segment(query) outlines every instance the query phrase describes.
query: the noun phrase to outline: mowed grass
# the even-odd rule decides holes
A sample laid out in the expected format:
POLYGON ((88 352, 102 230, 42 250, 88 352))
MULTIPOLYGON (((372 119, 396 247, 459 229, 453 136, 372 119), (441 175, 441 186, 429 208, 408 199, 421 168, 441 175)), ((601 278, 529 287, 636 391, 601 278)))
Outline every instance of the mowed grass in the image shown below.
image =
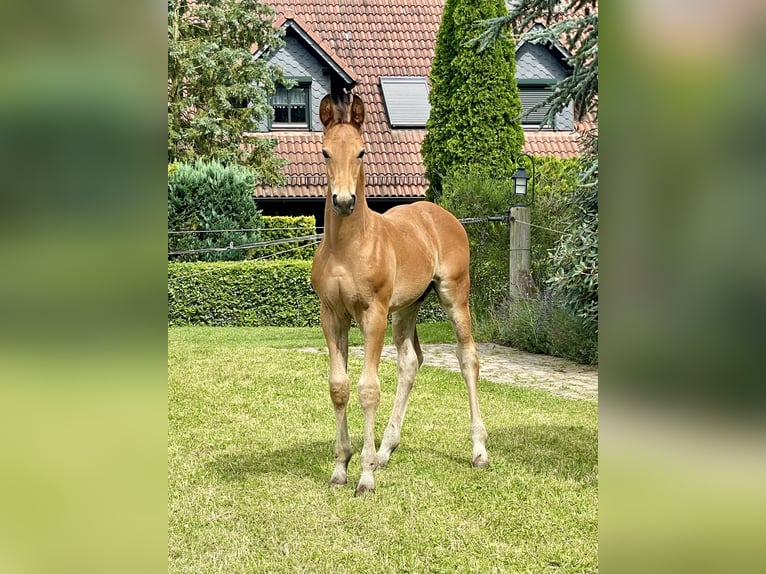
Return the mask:
MULTIPOLYGON (((349 429, 354 450, 347 487, 330 489, 327 483, 333 468, 334 418, 328 394, 326 354, 302 352, 299 348, 324 345, 320 329, 198 328, 169 328, 169 427, 168 450, 169 510, 169 572, 225 573, 462 572, 556 573, 597 572, 597 405, 589 403, 481 380, 479 391, 482 411, 489 435, 487 446, 492 465, 487 469, 472 469, 467 394, 460 375, 442 369, 422 367, 411 396, 401 443, 387 467, 376 472, 376 492, 358 498, 353 496, 359 470, 363 418, 353 393, 349 408, 349 429)), ((392 362, 381 363, 382 398, 376 425, 379 441, 391 410, 397 369, 392 362)), ((350 358, 352 388, 361 372, 361 360, 350 358)), ((439 325, 427 336, 421 328, 421 341, 446 337, 439 325)))

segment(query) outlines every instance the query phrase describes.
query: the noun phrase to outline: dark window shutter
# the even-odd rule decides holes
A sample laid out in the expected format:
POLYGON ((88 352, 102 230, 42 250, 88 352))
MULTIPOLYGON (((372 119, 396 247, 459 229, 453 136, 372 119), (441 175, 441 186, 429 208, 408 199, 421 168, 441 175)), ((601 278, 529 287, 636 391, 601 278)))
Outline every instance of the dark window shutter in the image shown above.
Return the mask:
POLYGON ((536 107, 552 94, 552 88, 545 86, 520 86, 519 90, 522 107, 522 114, 521 123, 531 125, 542 125, 544 117, 550 108, 549 104, 540 107, 536 107))

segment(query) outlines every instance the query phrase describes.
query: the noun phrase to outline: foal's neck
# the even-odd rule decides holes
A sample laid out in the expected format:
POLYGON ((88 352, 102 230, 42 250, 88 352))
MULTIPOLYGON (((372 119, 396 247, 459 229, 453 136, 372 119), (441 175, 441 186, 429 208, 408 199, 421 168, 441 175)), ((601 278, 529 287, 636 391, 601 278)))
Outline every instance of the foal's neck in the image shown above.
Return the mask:
POLYGON ((366 202, 364 186, 364 172, 361 173, 357 187, 357 197, 354 209, 350 215, 343 217, 337 215, 332 207, 331 194, 328 189, 324 212, 325 224, 324 233, 325 239, 330 245, 347 246, 351 247, 358 240, 364 237, 369 227, 372 213, 366 202))

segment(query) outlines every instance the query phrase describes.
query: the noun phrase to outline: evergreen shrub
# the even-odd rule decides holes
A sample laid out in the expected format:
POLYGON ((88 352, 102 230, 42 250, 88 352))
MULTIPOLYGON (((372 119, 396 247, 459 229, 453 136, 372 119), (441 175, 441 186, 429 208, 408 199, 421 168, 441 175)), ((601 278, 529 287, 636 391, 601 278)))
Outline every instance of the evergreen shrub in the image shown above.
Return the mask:
POLYGON ((421 152, 430 184, 426 195, 428 199, 439 202, 443 188, 443 180, 470 167, 483 169, 489 174, 504 176, 512 175, 515 170, 514 159, 521 151, 524 141, 524 134, 519 119, 522 111, 516 79, 515 45, 512 36, 505 36, 482 51, 474 41, 483 30, 480 21, 508 15, 504 0, 446 0, 435 46, 435 53, 430 75, 431 90, 429 94, 431 110, 421 152))
MULTIPOLYGON (((198 160, 191 163, 180 163, 168 168, 168 231, 194 231, 199 233, 168 233, 168 252, 175 252, 241 245, 259 241, 260 235, 257 229, 261 227, 261 215, 253 201, 254 176, 248 168, 235 165, 224 165, 217 161, 198 160), (253 228, 257 231, 238 231, 216 232, 214 230, 235 230, 253 228)), ((206 261, 241 260, 246 257, 245 249, 227 250, 174 256, 176 261, 206 261)))
POLYGON ((597 334, 598 328, 598 192, 597 187, 579 187, 573 198, 566 234, 558 244, 551 256, 552 275, 548 280, 551 290, 597 334))

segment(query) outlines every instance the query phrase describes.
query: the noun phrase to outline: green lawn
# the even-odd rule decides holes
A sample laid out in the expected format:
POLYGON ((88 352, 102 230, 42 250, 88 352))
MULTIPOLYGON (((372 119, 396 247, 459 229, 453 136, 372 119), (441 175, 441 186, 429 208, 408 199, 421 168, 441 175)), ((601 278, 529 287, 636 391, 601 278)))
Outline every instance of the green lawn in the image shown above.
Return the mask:
MULTIPOLYGON (((326 485, 333 467, 334 418, 327 390, 327 356, 302 352, 297 348, 324 345, 320 329, 209 328, 169 328, 169 427, 168 450, 169 508, 169 573, 352 572, 462 572, 597 572, 597 405, 484 381, 479 386, 482 412, 488 431, 489 470, 470 467, 467 394, 459 374, 436 368, 422 367, 413 391, 400 445, 387 468, 376 472, 376 492, 359 498, 352 497, 359 475, 362 417, 354 396, 349 408, 349 428, 354 449, 347 487, 331 489, 326 485)), ((395 386, 396 365, 384 362, 380 370, 383 392, 376 433, 379 441, 391 408, 395 386)), ((444 325, 420 330, 423 342, 445 339, 444 325)), ((350 358, 352 386, 360 374, 361 360, 350 358)))

